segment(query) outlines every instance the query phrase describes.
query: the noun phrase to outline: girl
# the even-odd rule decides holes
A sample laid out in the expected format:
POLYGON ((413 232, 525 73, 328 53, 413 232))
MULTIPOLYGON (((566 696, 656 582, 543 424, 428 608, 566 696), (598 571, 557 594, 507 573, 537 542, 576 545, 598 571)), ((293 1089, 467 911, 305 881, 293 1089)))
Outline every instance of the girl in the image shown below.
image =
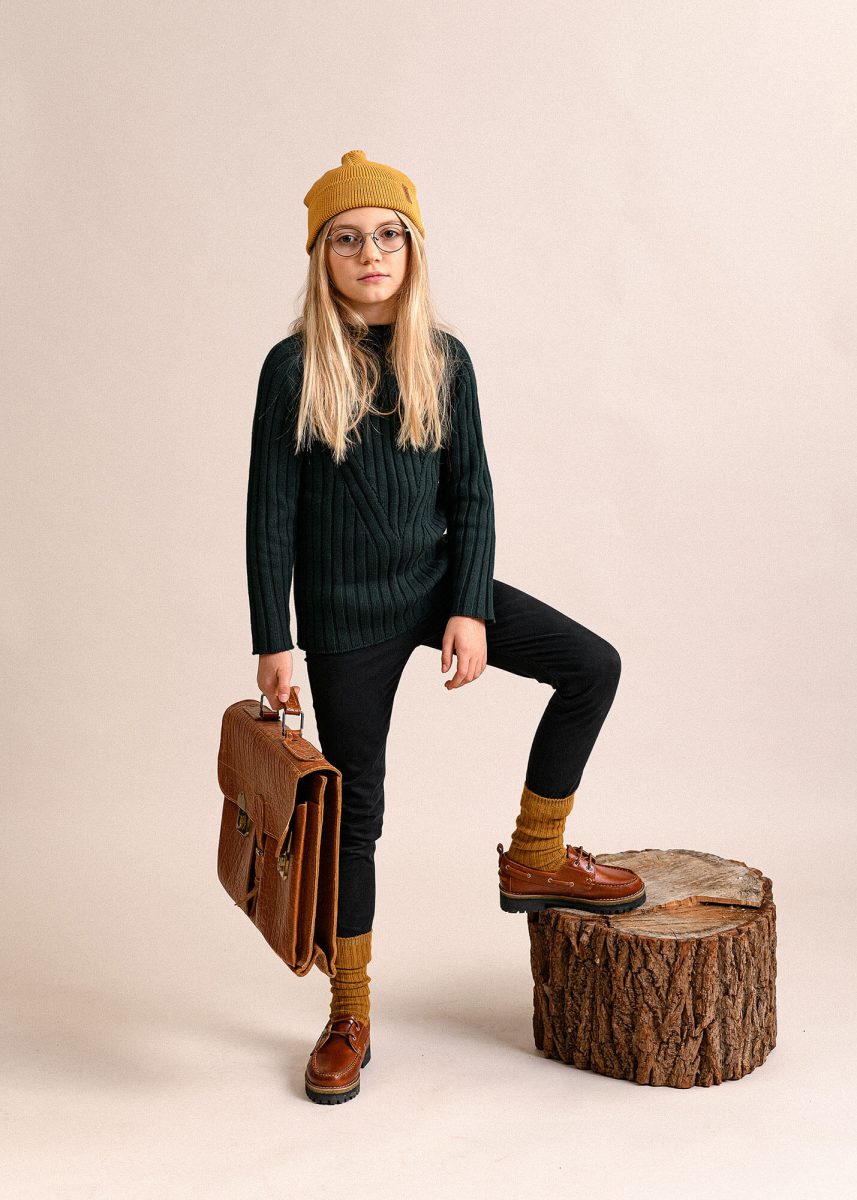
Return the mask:
POLYGON ((329 1018, 309 1058, 305 1092, 317 1103, 339 1103, 358 1095, 361 1067, 370 1061, 368 973, 375 899, 374 855, 384 812, 385 749, 396 689, 412 651, 421 644, 441 651, 441 673, 456 669, 444 685, 450 691, 477 681, 488 664, 548 684, 554 689, 534 736, 508 853, 498 843, 501 908, 510 913, 561 905, 613 914, 644 903, 644 882, 631 870, 599 864, 589 851, 563 843, 565 825, 585 764, 613 701, 620 673, 620 656, 611 644, 552 607, 493 576, 495 536, 492 482, 484 449, 474 368, 464 344, 440 326, 430 297, 423 224, 411 178, 352 149, 307 192, 309 269, 302 315, 265 358, 259 383, 250 454, 246 551, 253 652, 259 655, 257 686, 275 710, 287 699, 293 672, 289 596, 293 576, 298 646, 304 650, 321 751, 343 774, 335 969, 329 1018))

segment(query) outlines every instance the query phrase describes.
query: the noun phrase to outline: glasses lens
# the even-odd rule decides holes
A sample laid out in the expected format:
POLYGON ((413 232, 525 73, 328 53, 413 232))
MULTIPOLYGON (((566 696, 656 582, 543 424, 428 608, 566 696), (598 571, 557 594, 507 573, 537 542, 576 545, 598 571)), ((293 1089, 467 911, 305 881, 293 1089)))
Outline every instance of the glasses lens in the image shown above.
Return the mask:
POLYGON ((345 228, 341 228, 334 233, 331 237, 331 243, 334 250, 338 253, 344 256, 349 256, 354 254, 360 249, 360 234, 355 230, 345 228))
POLYGON ((401 226, 397 225, 390 225, 379 228, 376 232, 376 239, 382 250, 393 251, 400 249, 404 243, 405 235, 401 226))
MULTIPOLYGON (((331 243, 334 251, 343 256, 351 256, 357 253, 361 247, 361 234, 357 229, 342 227, 331 236, 331 243)), ((405 233, 402 227, 397 225, 380 226, 375 232, 375 238, 377 243, 383 251, 389 252, 401 249, 405 239, 405 233)))

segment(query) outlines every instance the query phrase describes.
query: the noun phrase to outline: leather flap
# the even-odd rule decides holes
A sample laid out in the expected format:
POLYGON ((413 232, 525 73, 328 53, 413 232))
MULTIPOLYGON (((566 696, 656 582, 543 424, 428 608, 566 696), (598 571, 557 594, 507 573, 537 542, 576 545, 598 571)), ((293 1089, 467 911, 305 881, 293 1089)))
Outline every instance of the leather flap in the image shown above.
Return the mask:
MULTIPOLYGON (((229 706, 223 715, 218 764, 218 781, 222 794, 247 811, 257 828, 279 839, 292 814, 299 783, 304 775, 316 773, 320 768, 333 769, 321 753, 296 730, 289 728, 284 742, 279 720, 259 719, 259 701, 243 700, 229 706)), ((301 797, 317 802, 322 789, 311 787, 307 790, 301 789, 301 797)))

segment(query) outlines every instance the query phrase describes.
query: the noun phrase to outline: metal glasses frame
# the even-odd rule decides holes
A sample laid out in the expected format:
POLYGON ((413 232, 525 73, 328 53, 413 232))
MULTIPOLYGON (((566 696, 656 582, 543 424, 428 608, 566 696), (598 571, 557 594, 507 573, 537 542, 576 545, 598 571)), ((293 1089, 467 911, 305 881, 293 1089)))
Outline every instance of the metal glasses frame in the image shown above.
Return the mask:
MULTIPOLYGON (((344 226, 330 232, 325 240, 331 242, 332 250, 342 257, 352 257, 360 252, 365 244, 366 236, 370 236, 377 248, 386 254, 398 252, 404 247, 405 242, 400 246, 393 249, 386 249, 377 241, 376 234, 379 229, 398 224, 394 221, 386 221, 378 225, 368 235, 352 226, 344 226), (358 234, 360 238, 358 248, 350 254, 342 254, 333 244, 333 232, 340 232, 343 228, 358 234)), ((401 231, 405 237, 411 232, 406 226, 400 225, 401 231)))

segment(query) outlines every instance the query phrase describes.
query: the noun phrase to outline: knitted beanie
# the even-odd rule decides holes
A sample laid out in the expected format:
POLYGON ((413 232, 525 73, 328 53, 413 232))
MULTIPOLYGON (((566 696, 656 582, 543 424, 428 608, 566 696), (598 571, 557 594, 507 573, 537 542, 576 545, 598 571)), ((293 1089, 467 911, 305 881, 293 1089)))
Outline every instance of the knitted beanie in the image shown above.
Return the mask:
POLYGON ((352 150, 342 155, 341 166, 327 171, 311 187, 303 200, 308 209, 308 237, 306 248, 309 254, 320 229, 329 218, 348 209, 366 206, 391 208, 408 216, 425 238, 425 233, 417 200, 416 189, 410 178, 402 172, 384 164, 368 160, 363 150, 352 150))

